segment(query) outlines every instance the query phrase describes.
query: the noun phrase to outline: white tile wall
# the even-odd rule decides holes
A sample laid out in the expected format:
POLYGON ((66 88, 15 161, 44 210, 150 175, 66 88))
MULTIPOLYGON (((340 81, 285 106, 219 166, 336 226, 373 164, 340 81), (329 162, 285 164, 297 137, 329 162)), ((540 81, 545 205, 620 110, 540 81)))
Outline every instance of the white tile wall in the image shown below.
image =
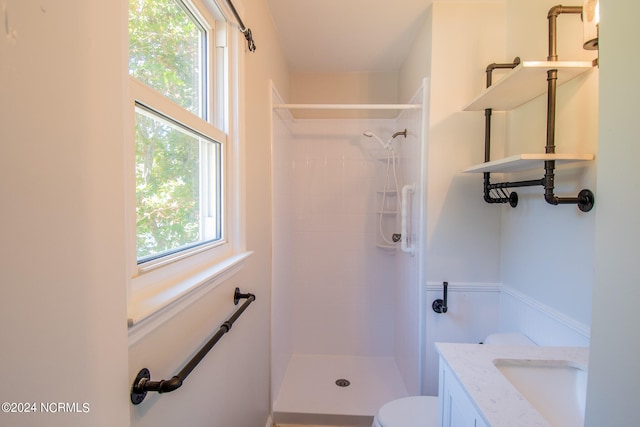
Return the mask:
POLYGON ((374 244, 376 231, 375 198, 378 169, 371 150, 377 149, 377 142, 363 136, 362 132, 369 128, 382 135, 389 134, 384 127, 393 129, 393 121, 381 120, 360 120, 299 120, 295 122, 293 136, 293 178, 292 199, 294 216, 291 223, 293 234, 293 253, 292 258, 295 305, 292 309, 294 352, 308 354, 340 354, 378 356, 392 355, 393 338, 393 271, 394 255, 377 249, 374 244))

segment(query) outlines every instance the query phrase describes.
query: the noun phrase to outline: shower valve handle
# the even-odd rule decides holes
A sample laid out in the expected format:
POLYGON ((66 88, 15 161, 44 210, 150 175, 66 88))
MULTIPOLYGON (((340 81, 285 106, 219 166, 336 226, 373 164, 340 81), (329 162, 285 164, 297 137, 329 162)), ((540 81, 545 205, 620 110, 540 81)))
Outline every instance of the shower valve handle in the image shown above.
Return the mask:
POLYGON ((443 299, 437 299, 433 301, 432 305, 432 309, 437 313, 446 313, 448 309, 447 304, 448 282, 443 282, 443 299))

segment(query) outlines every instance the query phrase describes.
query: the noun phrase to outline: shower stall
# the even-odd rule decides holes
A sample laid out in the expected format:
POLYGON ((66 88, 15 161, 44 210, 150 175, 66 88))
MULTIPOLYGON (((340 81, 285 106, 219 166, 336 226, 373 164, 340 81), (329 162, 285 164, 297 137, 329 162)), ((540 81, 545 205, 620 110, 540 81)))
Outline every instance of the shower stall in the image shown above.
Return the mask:
POLYGON ((272 386, 274 421, 286 423, 306 422, 366 424, 383 403, 396 398, 421 393, 423 341, 425 199, 425 133, 428 103, 427 84, 423 84, 408 105, 305 106, 284 104, 273 87, 272 144, 273 168, 272 386), (393 109, 399 112, 394 118, 314 119, 295 119, 291 113, 292 108, 317 108, 393 109))

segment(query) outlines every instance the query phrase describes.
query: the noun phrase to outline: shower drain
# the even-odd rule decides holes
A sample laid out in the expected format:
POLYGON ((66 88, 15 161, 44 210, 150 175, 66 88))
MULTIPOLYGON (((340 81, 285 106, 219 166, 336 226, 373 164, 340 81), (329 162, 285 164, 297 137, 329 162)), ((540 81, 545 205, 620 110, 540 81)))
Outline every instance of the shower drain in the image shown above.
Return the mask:
POLYGON ((335 384, 340 387, 346 387, 350 385, 350 381, 346 379, 339 379, 335 381, 335 384))

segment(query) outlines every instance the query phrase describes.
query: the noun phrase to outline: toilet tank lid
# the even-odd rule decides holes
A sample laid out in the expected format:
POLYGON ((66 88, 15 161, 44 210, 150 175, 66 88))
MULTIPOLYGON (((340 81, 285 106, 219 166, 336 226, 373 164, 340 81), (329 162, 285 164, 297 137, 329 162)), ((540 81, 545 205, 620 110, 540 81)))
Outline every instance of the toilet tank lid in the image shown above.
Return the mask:
POLYGON ((532 341, 525 335, 521 333, 496 333, 488 335, 484 342, 485 344, 496 345, 515 345, 532 346, 537 345, 532 341))
POLYGON ((437 427, 438 423, 439 412, 438 397, 432 396, 412 396, 395 400, 387 403, 381 407, 376 417, 378 424, 384 427, 415 427, 418 421, 420 426, 429 427, 437 427))

